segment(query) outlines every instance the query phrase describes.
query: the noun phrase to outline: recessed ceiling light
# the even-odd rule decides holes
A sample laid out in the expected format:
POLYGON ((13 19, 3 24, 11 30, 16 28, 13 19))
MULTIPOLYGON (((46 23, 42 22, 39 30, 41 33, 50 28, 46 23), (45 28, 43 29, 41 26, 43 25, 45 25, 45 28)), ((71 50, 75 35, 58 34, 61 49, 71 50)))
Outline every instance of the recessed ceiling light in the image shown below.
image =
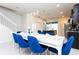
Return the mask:
POLYGON ((56 7, 60 7, 60 4, 57 4, 56 7))
POLYGON ((60 13, 61 14, 63 14, 62 10, 60 13))
POLYGON ((64 17, 66 16, 61 16, 64 17))

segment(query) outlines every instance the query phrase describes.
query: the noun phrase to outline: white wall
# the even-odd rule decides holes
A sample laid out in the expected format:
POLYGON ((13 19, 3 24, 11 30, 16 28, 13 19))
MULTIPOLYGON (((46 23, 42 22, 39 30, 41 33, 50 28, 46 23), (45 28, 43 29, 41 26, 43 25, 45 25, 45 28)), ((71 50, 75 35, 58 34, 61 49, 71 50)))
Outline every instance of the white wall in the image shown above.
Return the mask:
POLYGON ((22 17, 18 14, 7 9, 0 7, 0 43, 3 43, 8 42, 12 40, 12 33, 18 30, 21 30, 21 25, 22 25, 21 21, 22 23, 22 17), (12 23, 13 23, 13 24, 12 25, 12 23), (15 24, 15 25, 14 26, 14 24, 15 24))
POLYGON ((42 24, 43 26, 43 22, 42 19, 34 17, 31 15, 23 14, 25 15, 20 15, 16 13, 5 8, 0 7, 0 14, 1 12, 0 17, 0 42, 7 42, 12 40, 12 35, 11 37, 12 32, 14 32, 18 30, 26 31, 28 26, 31 26, 34 22, 36 25, 36 30, 41 29, 43 28, 42 24), (8 21, 7 20, 7 19, 11 21, 10 22, 8 21), (2 15, 3 15, 3 16, 2 17, 2 15), (13 23, 13 24, 12 25, 12 23, 13 23), (15 25, 14 26, 14 24, 15 24, 15 25))
POLYGON ((26 26, 27 28, 26 23, 26 19, 27 17, 26 16, 28 15, 24 14, 22 16, 21 25, 21 29, 22 31, 26 31, 26 26))
POLYGON ((5 26, 1 24, 0 25, 0 43, 4 43, 7 42, 12 41, 12 32, 14 32, 5 26))
POLYGON ((29 14, 24 15, 24 30, 27 31, 29 26, 33 31, 34 32, 38 30, 44 29, 43 28, 43 21, 44 23, 43 19, 33 16, 30 12, 29 14), (32 25, 37 25, 35 26, 37 28, 34 28, 34 26, 32 25))
MULTIPOLYGON (((17 25, 17 29, 20 30, 21 29, 21 25, 22 19, 21 15, 18 14, 5 8, 0 7, 0 13, 4 14, 7 18, 8 18, 14 23, 17 25)), ((4 21, 3 19, 2 21, 4 21)), ((15 28, 15 27, 14 26, 14 28, 15 28)))

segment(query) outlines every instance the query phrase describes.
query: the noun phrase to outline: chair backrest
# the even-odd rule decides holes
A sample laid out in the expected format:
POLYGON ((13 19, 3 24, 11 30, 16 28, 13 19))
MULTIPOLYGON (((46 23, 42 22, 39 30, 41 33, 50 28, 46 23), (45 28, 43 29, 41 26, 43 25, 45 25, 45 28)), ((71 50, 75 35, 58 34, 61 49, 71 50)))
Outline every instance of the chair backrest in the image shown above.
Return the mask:
POLYGON ((19 43, 16 41, 18 40, 17 35, 18 34, 13 33, 12 32, 15 43, 19 43))
POLYGON ((35 53, 38 53, 43 51, 43 49, 40 45, 38 41, 35 37, 32 36, 28 36, 28 41, 30 49, 35 53))
POLYGON ((21 48, 26 47, 28 47, 28 45, 29 47, 28 42, 25 41, 21 35, 18 35, 18 41, 19 45, 21 48))
POLYGON ((17 33, 21 33, 23 31, 17 31, 17 33))
POLYGON ((45 34, 45 32, 43 31, 38 30, 38 33, 41 34, 45 34))
POLYGON ((68 55, 69 54, 71 49, 74 42, 74 38, 75 37, 71 36, 68 41, 63 47, 62 50, 62 54, 64 55, 68 55))
POLYGON ((45 32, 48 33, 50 35, 54 35, 53 32, 45 32))

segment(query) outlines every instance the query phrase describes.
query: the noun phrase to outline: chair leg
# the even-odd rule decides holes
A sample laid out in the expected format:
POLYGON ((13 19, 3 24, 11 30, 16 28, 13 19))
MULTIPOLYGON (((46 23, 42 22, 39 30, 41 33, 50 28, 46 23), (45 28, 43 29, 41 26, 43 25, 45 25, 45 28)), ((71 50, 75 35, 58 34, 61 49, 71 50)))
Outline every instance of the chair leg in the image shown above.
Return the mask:
POLYGON ((39 54, 41 55, 45 55, 47 53, 45 52, 41 53, 39 54))
POLYGON ((18 44, 14 42, 13 43, 13 47, 16 48, 18 47, 18 44))
POLYGON ((31 52, 31 55, 33 55, 33 52, 31 52))
POLYGON ((44 53, 44 55, 48 55, 47 54, 48 49, 46 49, 44 53))
POLYGON ((36 55, 42 55, 42 53, 36 53, 36 55))
POLYGON ((50 52, 47 48, 47 55, 50 55, 50 52))
POLYGON ((31 52, 31 55, 40 55, 40 53, 35 53, 31 52))
POLYGON ((19 54, 24 54, 24 48, 20 48, 19 52, 21 53, 19 54))
POLYGON ((41 53, 37 54, 40 55, 41 55, 41 53))
POLYGON ((19 52, 21 55, 21 48, 19 46, 19 52))
POLYGON ((20 46, 19 48, 19 54, 20 52, 20 46))
POLYGON ((15 49, 15 44, 17 43, 13 42, 13 46, 15 49))

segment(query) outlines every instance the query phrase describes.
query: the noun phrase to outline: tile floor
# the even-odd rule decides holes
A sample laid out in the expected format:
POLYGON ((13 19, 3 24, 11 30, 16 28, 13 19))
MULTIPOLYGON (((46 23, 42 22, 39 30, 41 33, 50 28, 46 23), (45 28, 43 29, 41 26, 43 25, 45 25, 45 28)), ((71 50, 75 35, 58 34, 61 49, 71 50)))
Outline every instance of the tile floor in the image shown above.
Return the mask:
MULTIPOLYGON (((6 42, 8 43, 4 43, 0 44, 0 55, 21 55, 25 54, 26 55, 30 55, 31 53, 30 49, 29 48, 27 49, 19 49, 18 45, 17 44, 13 45, 15 44, 11 42, 6 42)), ((75 49, 72 48, 70 52, 70 55, 79 55, 79 50, 75 49)), ((51 52, 51 54, 52 54, 52 53, 51 52)))

